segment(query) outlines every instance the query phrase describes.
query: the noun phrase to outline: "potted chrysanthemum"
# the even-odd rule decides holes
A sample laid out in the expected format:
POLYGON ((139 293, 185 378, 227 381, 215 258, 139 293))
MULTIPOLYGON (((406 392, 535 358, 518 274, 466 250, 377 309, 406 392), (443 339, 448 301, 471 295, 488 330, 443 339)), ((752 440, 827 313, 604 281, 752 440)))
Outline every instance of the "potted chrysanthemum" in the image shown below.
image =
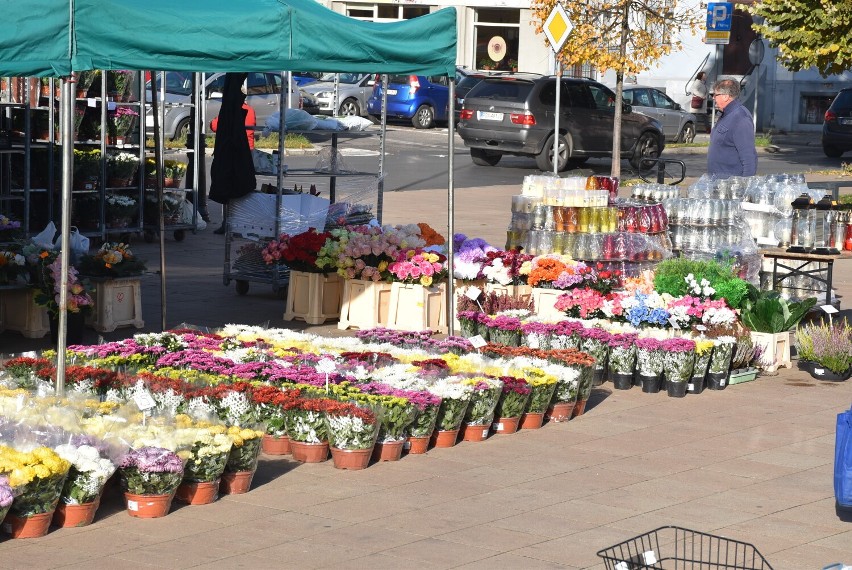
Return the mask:
POLYGON ((673 397, 684 397, 687 390, 687 383, 693 372, 695 356, 695 341, 683 338, 671 338, 661 341, 661 348, 664 353, 664 369, 668 396, 673 397))
POLYGON ((502 394, 498 402, 492 427, 497 434, 510 434, 516 431, 530 395, 531 387, 524 379, 508 376, 500 378, 503 382, 502 394))
POLYGON ((157 518, 165 516, 169 510, 175 493, 183 477, 184 466, 183 461, 176 453, 164 448, 153 446, 145 446, 130 451, 122 457, 119 467, 129 515, 138 518, 157 518))
POLYGON ((367 408, 348 403, 336 402, 328 406, 325 413, 325 419, 331 454, 335 467, 339 469, 359 470, 366 468, 370 461, 378 432, 379 424, 373 411, 367 408))
POLYGON ((502 392, 503 382, 499 379, 486 376, 477 376, 470 378, 466 378, 461 382, 471 388, 471 395, 469 404, 466 411, 461 431, 463 441, 482 441, 487 438, 498 401, 502 392))
POLYGON ((15 538, 30 538, 42 536, 46 534, 61 494, 62 488, 71 464, 49 448, 38 447, 28 452, 24 452, 4 446, 0 446, 0 457, 3 461, 2 470, 8 472, 8 483, 15 491, 15 498, 3 522, 3 529, 15 538))

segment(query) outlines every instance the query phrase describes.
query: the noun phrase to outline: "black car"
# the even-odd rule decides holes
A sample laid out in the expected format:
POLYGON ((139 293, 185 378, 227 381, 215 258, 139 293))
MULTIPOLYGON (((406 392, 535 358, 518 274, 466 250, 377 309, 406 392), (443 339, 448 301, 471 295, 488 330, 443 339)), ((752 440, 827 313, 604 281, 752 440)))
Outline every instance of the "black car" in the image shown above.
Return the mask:
POLYGON ((840 90, 825 113, 822 134, 822 144, 824 152, 827 157, 835 158, 839 157, 844 153, 852 150, 852 87, 840 90))
MULTIPOLYGON (((512 74, 484 78, 467 93, 461 112, 458 132, 470 150, 473 163, 479 165, 496 165, 504 154, 534 157, 540 170, 553 171, 553 153, 556 86, 556 78, 529 74, 512 74)), ((585 79, 563 78, 561 89, 558 162, 558 170, 581 164, 591 157, 611 157, 615 94, 607 87, 597 82, 585 79)), ((632 112, 630 105, 624 104, 622 118, 622 156, 629 159, 632 166, 638 169, 649 165, 641 159, 658 157, 664 148, 663 128, 658 121, 642 114, 632 112)))

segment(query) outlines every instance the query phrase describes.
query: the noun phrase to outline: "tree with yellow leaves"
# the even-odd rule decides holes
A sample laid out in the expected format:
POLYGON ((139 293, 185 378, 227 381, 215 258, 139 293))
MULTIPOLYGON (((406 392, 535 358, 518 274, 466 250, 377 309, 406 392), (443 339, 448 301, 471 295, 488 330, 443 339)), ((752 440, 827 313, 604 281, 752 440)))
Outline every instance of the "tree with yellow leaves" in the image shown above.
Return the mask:
POLYGON ((852 69, 852 3, 848 0, 761 0, 750 7, 752 14, 763 18, 763 23, 754 25, 755 30, 769 40, 771 45, 779 49, 779 60, 790 70, 797 71, 813 67, 824 77, 852 69))
MULTIPOLYGON (((696 34, 704 13, 697 5, 675 0, 564 0, 563 5, 573 27, 571 33, 560 52, 556 56, 558 61, 565 66, 588 63, 595 65, 601 71, 614 70, 617 77, 611 175, 620 177, 621 125, 624 75, 638 73, 648 69, 662 57, 682 47, 681 38, 683 33, 696 34)), ((531 7, 534 13, 533 22, 537 33, 543 33, 543 24, 559 0, 533 0, 531 7)), ((648 151, 653 155, 653 148, 648 151)))

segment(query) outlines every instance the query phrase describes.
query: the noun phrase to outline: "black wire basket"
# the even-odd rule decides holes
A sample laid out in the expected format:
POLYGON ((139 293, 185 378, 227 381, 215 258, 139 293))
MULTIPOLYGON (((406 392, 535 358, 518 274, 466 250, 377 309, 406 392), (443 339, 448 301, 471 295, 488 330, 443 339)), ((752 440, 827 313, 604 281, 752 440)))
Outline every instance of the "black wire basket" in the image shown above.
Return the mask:
POLYGON ((597 553, 605 562, 607 570, 640 570, 645 569, 668 570, 715 570, 719 569, 742 570, 772 570, 772 567, 753 545, 743 542, 705 533, 674 526, 664 526, 602 550, 597 553))

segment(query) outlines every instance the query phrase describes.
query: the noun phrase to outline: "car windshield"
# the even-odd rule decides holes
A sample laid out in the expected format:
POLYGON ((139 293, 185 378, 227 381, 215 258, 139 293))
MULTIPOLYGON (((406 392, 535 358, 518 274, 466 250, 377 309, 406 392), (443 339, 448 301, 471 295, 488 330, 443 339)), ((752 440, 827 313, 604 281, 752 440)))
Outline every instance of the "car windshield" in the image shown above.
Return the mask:
POLYGON ((467 96, 469 98, 475 97, 511 101, 524 101, 527 97, 533 87, 533 83, 526 81, 507 81, 503 80, 493 81, 485 79, 481 81, 471 89, 467 96))
MULTIPOLYGON (((192 85, 190 76, 177 72, 167 72, 165 86, 167 93, 181 95, 190 95, 192 85)), ((156 87, 158 91, 161 87, 161 74, 156 74, 156 87)), ((146 83, 146 89, 150 91, 152 82, 149 79, 146 83)))
MULTIPOLYGON (((340 73, 339 76, 339 83, 353 84, 357 83, 363 75, 362 74, 344 73, 340 73)), ((335 78, 335 73, 324 73, 319 79, 319 81, 328 82, 333 82, 335 78)))

